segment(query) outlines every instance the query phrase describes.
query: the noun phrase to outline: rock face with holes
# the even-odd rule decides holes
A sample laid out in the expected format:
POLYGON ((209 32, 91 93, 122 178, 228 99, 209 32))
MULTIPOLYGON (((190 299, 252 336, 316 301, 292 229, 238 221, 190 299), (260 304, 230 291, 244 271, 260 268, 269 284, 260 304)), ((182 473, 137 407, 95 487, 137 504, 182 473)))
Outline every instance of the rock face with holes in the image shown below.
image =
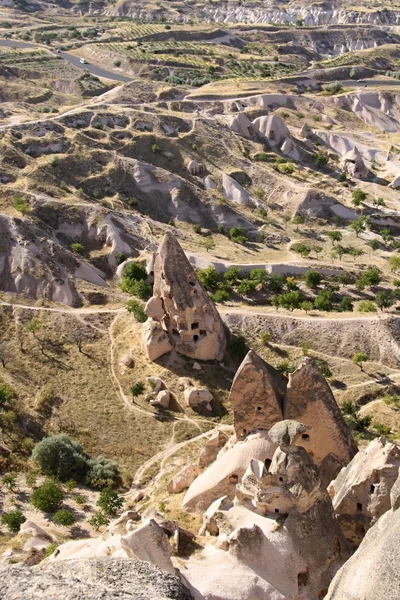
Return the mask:
POLYGON ((249 351, 237 371, 230 390, 229 400, 234 412, 234 427, 238 439, 244 439, 248 433, 260 428, 269 429, 278 421, 283 419, 282 405, 283 401, 283 396, 273 372, 254 351, 249 351))
POLYGON ((356 178, 365 179, 369 176, 369 171, 357 147, 354 147, 353 149, 346 153, 342 160, 342 165, 345 171, 351 176, 356 178))
POLYGON ((260 117, 256 118, 252 123, 254 129, 261 137, 265 138, 273 145, 280 144, 290 137, 290 133, 283 118, 277 115, 272 114, 272 115, 260 117))
POLYGON ((390 509, 390 493, 399 475, 400 463, 400 448, 399 444, 386 441, 380 438, 370 442, 364 450, 359 452, 347 466, 343 468, 335 480, 331 483, 329 490, 332 500, 334 509, 346 538, 354 545, 359 546, 367 530, 375 523, 377 519, 390 509))
MULTIPOLYGON (((236 486, 235 499, 219 496, 206 512, 200 535, 214 536, 218 539, 197 557, 188 562, 182 573, 192 586, 198 590, 203 598, 217 598, 221 600, 269 599, 302 600, 319 600, 324 597, 334 575, 350 555, 347 543, 334 516, 331 501, 319 475, 319 470, 308 453, 301 447, 297 445, 306 428, 303 424, 287 419, 273 426, 270 431, 270 439, 277 445, 270 463, 252 458, 248 461, 248 467, 236 486)), ((247 443, 239 441, 236 446, 247 443)))
POLYGON ((347 465, 356 453, 357 448, 336 401, 326 380, 311 357, 307 357, 294 373, 290 374, 283 405, 284 418, 297 420, 305 424, 308 431, 302 435, 301 445, 313 456, 315 463, 320 466, 322 479, 326 485, 334 478, 340 469, 339 464, 347 465), (338 460, 333 461, 332 457, 338 460))
POLYGON ((171 351, 173 347, 166 332, 158 321, 148 318, 146 322, 143 324, 142 331, 142 348, 147 357, 153 362, 165 354, 171 351))
POLYGON ((234 426, 238 439, 243 439, 250 433, 258 429, 270 430, 273 425, 283 419, 297 420, 305 424, 308 429, 303 432, 300 444, 310 453, 316 463, 320 467, 322 480, 326 486, 334 479, 342 467, 348 464, 357 451, 352 437, 328 384, 315 363, 310 357, 306 357, 300 367, 286 379, 251 350, 236 373, 230 393, 230 399, 234 413, 234 426))
POLYGON ((381 516, 368 532, 357 550, 338 572, 330 586, 325 600, 397 600, 400 596, 400 583, 398 563, 400 528, 400 476, 392 487, 390 498, 391 508, 381 516))
MULTIPOLYGON (((145 307, 150 321, 156 324, 159 330, 165 333, 169 340, 170 345, 178 352, 195 359, 204 360, 221 360, 224 354, 226 343, 225 335, 222 321, 217 310, 198 280, 193 268, 186 257, 176 238, 172 233, 168 232, 164 237, 155 256, 154 265, 154 280, 153 297, 145 307), (160 305, 163 310, 161 315, 160 305)), ((149 343, 149 336, 145 334, 151 326, 146 322, 143 329, 144 335, 144 349, 151 360, 150 352, 146 350, 149 343)))

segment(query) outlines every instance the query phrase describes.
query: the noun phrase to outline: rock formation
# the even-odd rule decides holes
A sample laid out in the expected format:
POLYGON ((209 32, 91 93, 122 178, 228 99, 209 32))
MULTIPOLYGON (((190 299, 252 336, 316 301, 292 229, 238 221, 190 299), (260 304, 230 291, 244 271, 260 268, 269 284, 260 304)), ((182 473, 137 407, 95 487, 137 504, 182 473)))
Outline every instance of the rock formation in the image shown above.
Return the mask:
POLYGON ((195 175, 200 174, 203 169, 203 165, 194 160, 190 160, 187 166, 187 169, 190 174, 195 175))
POLYGON ((353 149, 346 153, 342 160, 342 164, 345 171, 350 175, 356 178, 364 179, 368 177, 369 171, 365 164, 359 151, 357 147, 354 147, 353 149))
POLYGON ((231 129, 240 135, 247 138, 251 138, 252 127, 252 123, 248 118, 243 112, 239 112, 236 116, 231 119, 230 125, 231 129))
POLYGON ((390 495, 391 509, 384 514, 367 533, 358 549, 339 571, 329 587, 328 593, 324 600, 397 600, 400 596, 400 583, 398 565, 398 558, 400 531, 400 476, 393 486, 390 495))
POLYGON ((237 486, 234 501, 222 496, 207 510, 200 535, 219 536, 214 545, 207 545, 205 550, 199 557, 188 562, 183 574, 194 588, 205 598, 216 597, 220 600, 268 599, 315 600, 323 598, 333 576, 349 555, 347 544, 334 517, 331 502, 319 476, 319 471, 308 452, 295 444, 306 428, 303 424, 292 421, 283 421, 271 428, 271 437, 278 445, 270 462, 266 463, 256 459, 250 459, 248 467, 237 486))
POLYGON ((306 357, 298 369, 290 375, 283 406, 284 418, 298 420, 305 424, 308 432, 303 434, 301 444, 311 455, 321 470, 321 476, 327 485, 337 475, 339 464, 346 465, 356 453, 357 449, 340 410, 327 382, 311 357, 306 357), (332 455, 338 459, 338 463, 329 460, 332 455))
POLYGON ((45 600, 99 600, 172 600, 192 600, 192 595, 178 577, 170 574, 144 561, 133 561, 129 559, 104 557, 54 562, 35 570, 20 566, 10 566, 0 565, 0 597, 4 600, 45 600))
POLYGON ((273 114, 271 115, 256 118, 252 123, 255 130, 259 135, 265 138, 273 145, 283 143, 285 139, 290 138, 290 133, 282 117, 273 114))
POLYGON ((400 445, 380 439, 372 440, 364 451, 359 451, 349 464, 341 470, 338 476, 331 484, 329 490, 332 500, 334 509, 346 538, 354 545, 359 545, 366 532, 377 519, 390 509, 390 492, 399 474, 400 462, 400 445))
POLYGON ((121 537, 121 544, 126 553, 129 558, 144 560, 153 564, 165 571, 174 574, 175 572, 171 559, 171 548, 167 536, 163 530, 154 519, 149 519, 142 525, 130 532, 126 535, 121 537))
POLYGON ((177 352, 195 359, 206 360, 221 360, 224 354, 226 342, 222 321, 213 303, 210 299, 198 280, 193 269, 174 235, 168 232, 164 237, 155 256, 154 267, 154 281, 153 296, 147 304, 145 310, 149 318, 143 327, 143 347, 150 360, 154 360, 174 347, 177 352))
POLYGON ((388 187, 395 189, 399 189, 400 187, 400 174, 398 174, 391 182, 388 187))
POLYGON ((306 122, 304 124, 301 129, 300 134, 301 138, 306 139, 308 139, 312 132, 306 122))
POLYGON ((262 359, 253 351, 249 351, 236 373, 231 388, 229 398, 234 414, 234 427, 238 439, 244 439, 247 434, 261 428, 269 429, 278 421, 283 419, 282 405, 283 401, 283 396, 274 376, 262 359))
POLYGON ((213 435, 208 441, 201 452, 199 456, 198 463, 199 467, 203 468, 208 466, 216 460, 219 452, 226 443, 227 441, 227 437, 222 431, 216 431, 213 435))
POLYGON ((356 452, 356 447, 339 408, 327 382, 312 359, 308 356, 299 368, 286 380, 252 351, 250 351, 240 366, 235 376, 229 397, 234 411, 234 425, 238 439, 243 439, 249 433, 259 429, 270 430, 275 423, 283 419, 295 419, 305 424, 308 430, 302 434, 301 445, 309 452, 321 469, 321 476, 326 486, 336 476, 340 469, 350 461, 356 452))
POLYGON ((224 495, 232 499, 235 494, 235 486, 243 476, 252 458, 269 463, 276 448, 266 431, 260 431, 250 435, 243 441, 238 442, 219 457, 201 474, 196 478, 187 491, 183 503, 183 507, 190 512, 206 510, 214 501, 224 495))

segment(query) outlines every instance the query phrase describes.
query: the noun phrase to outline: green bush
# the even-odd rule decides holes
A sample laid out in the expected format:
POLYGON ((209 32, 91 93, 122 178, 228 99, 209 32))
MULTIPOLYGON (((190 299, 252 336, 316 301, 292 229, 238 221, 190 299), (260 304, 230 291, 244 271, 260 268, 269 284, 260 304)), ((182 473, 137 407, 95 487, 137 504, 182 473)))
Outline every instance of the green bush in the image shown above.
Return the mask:
POLYGON ((89 460, 89 470, 86 479, 86 483, 91 487, 95 489, 100 489, 114 486, 120 482, 120 475, 117 463, 110 460, 103 456, 99 456, 89 460))
POLYGON ((376 422, 373 423, 373 428, 376 430, 379 435, 383 436, 387 436, 391 434, 391 429, 390 427, 380 423, 376 422))
POLYGON ((207 291, 211 291, 216 288, 220 280, 220 276, 216 270, 214 266, 210 266, 197 272, 197 276, 200 282, 207 291))
POLYGON ((124 279, 140 281, 138 280, 146 280, 147 276, 146 268, 141 264, 137 262, 133 261, 127 264, 124 269, 123 274, 124 279))
POLYGON ((314 302, 314 306, 317 310, 326 311, 328 312, 332 310, 333 306, 332 299, 332 292, 329 290, 322 290, 315 299, 314 302))
POLYGON ((20 196, 14 196, 11 203, 13 208, 22 214, 25 215, 29 213, 31 209, 27 201, 23 200, 20 196))
POLYGON ((123 498, 121 497, 114 491, 108 487, 101 491, 100 496, 96 504, 104 513, 106 515, 110 517, 115 517, 123 505, 123 498))
POLYGON ((74 514, 70 511, 66 509, 61 509, 56 512, 55 513, 52 518, 54 523, 58 524, 56 525, 70 526, 74 524, 76 519, 75 518, 74 514))
POLYGON ((290 366, 288 362, 289 361, 284 360, 276 366, 276 370, 286 375, 287 375, 295 370, 294 367, 290 366))
POLYGON ((322 278, 318 271, 312 270, 305 272, 304 280, 306 285, 311 289, 315 289, 320 285, 322 278))
POLYGON ((77 486, 77 482, 73 479, 70 479, 65 482, 65 487, 68 493, 69 493, 77 486))
POLYGON ((315 362, 318 368, 324 377, 329 378, 332 376, 332 373, 327 362, 328 361, 326 361, 322 359, 315 359, 315 362))
POLYGON ((303 294, 298 290, 293 290, 283 294, 278 297, 279 303, 280 306, 287 309, 291 311, 295 309, 299 308, 303 300, 303 294))
POLYGON ((145 389, 145 386, 142 381, 141 383, 140 381, 136 383, 131 387, 131 392, 133 397, 136 397, 142 394, 144 394, 143 393, 145 389))
POLYGON ((237 292, 241 295, 245 295, 245 296, 252 293, 256 290, 256 281, 255 281, 248 279, 243 279, 237 288, 237 292))
POLYGON ((82 494, 78 494, 74 496, 74 500, 78 505, 83 506, 87 504, 87 500, 86 500, 85 496, 81 495, 82 494))
POLYGON ((375 304, 370 300, 364 300, 359 302, 358 309, 359 312, 368 313, 372 313, 377 312, 377 308, 375 304))
POLYGON ((241 279, 243 275, 242 276, 242 271, 232 266, 228 268, 228 269, 223 275, 224 280, 230 284, 233 285, 237 283, 237 281, 241 279))
POLYGON ((61 487, 54 482, 50 480, 34 490, 31 497, 31 502, 34 507, 45 513, 55 513, 60 507, 63 500, 63 493, 61 487))
POLYGON ((158 144, 156 142, 151 145, 151 150, 153 153, 157 153, 160 152, 160 148, 158 144))
POLYGON ((12 511, 8 512, 4 512, 1 516, 0 521, 1 525, 6 526, 8 530, 12 533, 17 533, 20 529, 21 525, 27 520, 19 509, 12 511))
POLYGON ((122 253, 123 252, 118 252, 115 256, 115 257, 117 264, 118 266, 127 260, 127 258, 126 254, 122 253))
POLYGON ((381 290, 376 293, 375 301, 378 307, 382 310, 383 310, 390 307, 394 304, 395 300, 393 296, 389 291, 385 290, 381 290))
POLYGON ((321 151, 319 151, 313 155, 314 164, 318 167, 326 166, 329 162, 329 159, 327 155, 321 151))
POLYGON ((229 231, 229 235, 230 239, 234 242, 245 244, 248 240, 247 236, 245 236, 243 229, 239 227, 232 227, 229 231))
POLYGON ((240 335, 233 335, 228 345, 228 351, 231 357, 236 358, 243 359, 248 351, 246 341, 244 337, 240 335))
POLYGON ((229 293, 226 289, 220 288, 221 289, 217 289, 211 296, 211 299, 216 303, 222 303, 226 302, 229 298, 230 294, 229 293))
POLYGON ((33 450, 32 455, 33 460, 37 463, 42 473, 48 476, 54 477, 62 481, 66 481, 73 479, 80 482, 86 475, 88 468, 88 458, 84 452, 79 442, 70 438, 65 434, 59 434, 57 435, 48 437, 37 443, 33 450))
POLYGON ((358 189, 354 189, 352 193, 352 201, 355 206, 359 206, 367 197, 367 194, 363 191, 358 189))
POLYGON ((260 341, 263 346, 268 345, 268 344, 270 340, 271 336, 270 332, 265 331, 261 331, 260 334, 260 341))
POLYGON ((382 399, 387 405, 392 406, 396 408, 400 408, 400 396, 396 394, 388 394, 384 396, 383 395, 382 399))
POLYGON ((122 278, 121 287, 122 291, 127 292, 141 299, 146 301, 152 296, 153 290, 152 285, 148 284, 143 280, 138 280, 128 279, 124 277, 122 278))
POLYGON ((353 310, 353 302, 352 302, 350 297, 348 296, 344 296, 340 302, 338 306, 338 311, 341 312, 352 312, 353 310))
POLYGON ((132 313, 137 321, 141 323, 144 323, 147 319, 143 306, 136 300, 132 299, 127 302, 127 303, 126 307, 129 313, 132 313))
POLYGON ((101 511, 95 511, 89 521, 88 521, 91 526, 97 531, 103 526, 108 525, 109 521, 109 518, 101 511))
POLYGON ((10 408, 13 404, 14 398, 15 398, 15 394, 13 390, 9 385, 5 384, 0 384, 0 409, 6 409, 10 408))
POLYGON ((77 254, 82 255, 85 253, 85 247, 80 243, 75 242, 70 245, 70 249, 73 250, 71 251, 77 254))

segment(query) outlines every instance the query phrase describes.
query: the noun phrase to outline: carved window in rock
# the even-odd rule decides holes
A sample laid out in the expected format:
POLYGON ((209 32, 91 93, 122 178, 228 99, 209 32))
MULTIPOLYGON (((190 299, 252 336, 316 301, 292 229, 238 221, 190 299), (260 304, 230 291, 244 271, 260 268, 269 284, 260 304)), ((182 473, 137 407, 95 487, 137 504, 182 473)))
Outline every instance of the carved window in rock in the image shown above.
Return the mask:
POLYGON ((198 323, 200 322, 193 322, 191 325, 191 329, 194 330, 198 329, 200 324, 198 323))
POLYGON ((232 474, 229 478, 229 483, 232 484, 237 484, 239 479, 237 474, 232 474))
POLYGON ((252 474, 249 474, 244 477, 242 482, 244 487, 251 492, 251 493, 256 494, 261 490, 261 486, 260 482, 256 476, 252 474))

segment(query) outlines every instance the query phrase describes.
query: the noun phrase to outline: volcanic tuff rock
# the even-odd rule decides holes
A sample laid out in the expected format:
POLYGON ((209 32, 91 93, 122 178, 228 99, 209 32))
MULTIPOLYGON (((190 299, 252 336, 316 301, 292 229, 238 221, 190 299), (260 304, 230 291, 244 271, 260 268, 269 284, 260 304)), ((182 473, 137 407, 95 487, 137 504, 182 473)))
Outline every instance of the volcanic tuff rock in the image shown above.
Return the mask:
POLYGON ((400 445, 380 439, 372 440, 363 451, 359 451, 349 464, 343 468, 337 477, 331 484, 329 490, 332 500, 334 509, 344 534, 351 543, 358 545, 364 537, 366 531, 375 523, 377 519, 390 509, 390 493, 398 477, 400 465, 400 445))
POLYGON ((282 406, 283 396, 272 374, 262 359, 253 351, 249 351, 238 369, 234 378, 230 392, 229 399, 234 412, 234 427, 238 439, 243 439, 248 433, 260 428, 269 429, 278 421, 283 419, 282 406))
POLYGON ((313 457, 315 462, 320 466, 322 479, 328 484, 337 474, 329 468, 332 464, 328 459, 329 455, 334 454, 345 466, 353 457, 357 451, 354 441, 328 384, 312 358, 307 357, 294 373, 290 374, 283 407, 284 418, 296 420, 305 424, 307 428, 307 433, 303 434, 301 443, 313 457))
POLYGON ((133 531, 127 532, 129 533, 121 538, 121 544, 127 554, 130 558, 145 560, 159 567, 164 571, 174 574, 175 570, 170 557, 171 553, 171 548, 166 535, 163 530, 154 519, 148 519, 145 523, 133 531))
POLYGON ((162 327, 160 323, 150 318, 143 324, 142 331, 142 344, 143 350, 148 358, 152 361, 156 360, 165 354, 171 351, 173 347, 169 340, 167 333, 162 327))
POLYGON ((400 512, 399 508, 400 488, 400 476, 392 487, 391 496, 391 509, 381 516, 375 524, 367 533, 359 548, 337 573, 330 586, 325 600, 397 600, 400 596, 400 582, 398 574, 398 557, 400 530, 400 512))
POLYGON ((43 569, 32 570, 25 567, 0 565, 0 597, 4 600, 46 600, 97 600, 168 600, 193 600, 190 592, 181 582, 179 578, 164 571, 144 561, 134 561, 127 559, 106 557, 99 559, 81 559, 56 562, 45 565, 43 569))
MULTIPOLYGON (((223 324, 218 312, 198 280, 193 269, 174 235, 168 232, 164 237, 155 256, 154 267, 154 283, 152 305, 156 303, 155 298, 161 298, 164 314, 159 320, 159 330, 167 333, 171 345, 180 353, 195 359, 206 360, 222 360, 226 344, 223 324)), ((143 342, 145 350, 151 345, 151 338, 148 334, 150 318, 145 324, 143 342)), ((158 315, 153 311, 147 313, 154 318, 158 315)), ((152 360, 150 354, 147 350, 148 357, 152 360)))

